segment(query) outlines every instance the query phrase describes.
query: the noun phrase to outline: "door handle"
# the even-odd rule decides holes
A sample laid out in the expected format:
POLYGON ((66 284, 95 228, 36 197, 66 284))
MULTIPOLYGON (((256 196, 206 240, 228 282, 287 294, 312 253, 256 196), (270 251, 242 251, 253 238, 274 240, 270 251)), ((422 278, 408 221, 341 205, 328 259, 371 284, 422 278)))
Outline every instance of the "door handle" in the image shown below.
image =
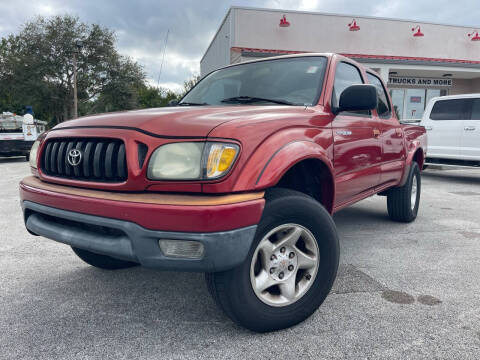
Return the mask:
POLYGON ((433 130, 433 127, 431 126, 425 126, 425 129, 428 130, 433 130))
POLYGON ((379 129, 373 129, 373 134, 375 138, 378 138, 379 137, 381 133, 379 129))
POLYGON ((476 127, 474 126, 466 126, 468 127, 464 127, 464 130, 468 131, 472 131, 476 129, 476 127))

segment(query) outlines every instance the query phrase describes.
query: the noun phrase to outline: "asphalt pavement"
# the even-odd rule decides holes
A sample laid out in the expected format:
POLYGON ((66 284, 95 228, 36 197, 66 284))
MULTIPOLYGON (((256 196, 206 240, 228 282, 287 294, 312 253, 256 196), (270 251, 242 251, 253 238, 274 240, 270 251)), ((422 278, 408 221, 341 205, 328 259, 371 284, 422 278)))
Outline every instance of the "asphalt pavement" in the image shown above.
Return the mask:
POLYGON ((23 158, 10 159, 0 158, 0 359, 293 359, 304 358, 327 359, 480 359, 480 170, 428 170, 424 172, 419 218, 412 224, 395 223, 388 220, 385 197, 374 196, 334 215, 341 241, 341 263, 338 277, 331 294, 317 312, 306 321, 290 329, 264 334, 256 334, 235 325, 217 308, 208 293, 201 274, 154 271, 138 267, 114 272, 95 269, 79 260, 68 246, 28 234, 23 224, 18 195, 18 182, 30 172, 23 158))

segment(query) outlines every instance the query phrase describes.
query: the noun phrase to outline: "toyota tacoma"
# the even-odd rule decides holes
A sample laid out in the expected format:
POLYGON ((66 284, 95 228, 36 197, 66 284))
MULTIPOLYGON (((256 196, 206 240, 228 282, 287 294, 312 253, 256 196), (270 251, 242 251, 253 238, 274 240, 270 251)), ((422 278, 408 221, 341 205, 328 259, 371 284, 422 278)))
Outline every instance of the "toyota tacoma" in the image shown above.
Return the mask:
POLYGON ((416 218, 420 201, 421 180, 420 173, 425 159, 426 137, 423 126, 401 125, 396 117, 387 89, 378 74, 345 57, 335 54, 301 54, 260 60, 228 66, 208 74, 173 107, 93 115, 59 124, 33 144, 30 161, 32 175, 20 181, 20 194, 26 227, 31 234, 43 236, 71 246, 76 255, 89 264, 102 269, 119 269, 138 265, 164 270, 204 272, 208 289, 217 303, 232 320, 249 329, 261 332, 289 327, 309 317, 324 301, 334 283, 339 261, 339 242, 332 214, 374 194, 385 195, 389 217, 395 221, 410 222, 416 218))

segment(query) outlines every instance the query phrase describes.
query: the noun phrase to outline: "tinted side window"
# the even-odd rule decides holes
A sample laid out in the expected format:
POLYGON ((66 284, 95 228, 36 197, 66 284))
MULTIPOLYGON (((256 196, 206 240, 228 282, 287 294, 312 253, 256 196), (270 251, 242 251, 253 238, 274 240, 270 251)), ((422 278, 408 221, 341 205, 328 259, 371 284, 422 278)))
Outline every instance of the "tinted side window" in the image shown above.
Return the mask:
POLYGON ((430 115, 430 119, 435 120, 464 120, 466 117, 466 111, 468 104, 469 99, 454 99, 450 100, 440 100, 435 103, 433 107, 430 115))
POLYGON ((367 78, 370 84, 375 86, 377 90, 378 100, 377 108, 377 112, 380 117, 389 117, 391 112, 390 106, 386 92, 379 78, 373 74, 367 73, 367 78))
POLYGON ((473 103, 472 106, 471 119, 474 120, 480 120, 480 99, 472 99, 473 103))
MULTIPOLYGON (((332 98, 332 106, 337 107, 340 96, 343 91, 349 86, 359 84, 364 84, 361 75, 358 69, 354 66, 350 64, 344 62, 340 62, 337 66, 335 74, 335 78, 333 91, 332 98)), ((360 111, 355 113, 366 115, 369 115, 370 111, 360 111)))

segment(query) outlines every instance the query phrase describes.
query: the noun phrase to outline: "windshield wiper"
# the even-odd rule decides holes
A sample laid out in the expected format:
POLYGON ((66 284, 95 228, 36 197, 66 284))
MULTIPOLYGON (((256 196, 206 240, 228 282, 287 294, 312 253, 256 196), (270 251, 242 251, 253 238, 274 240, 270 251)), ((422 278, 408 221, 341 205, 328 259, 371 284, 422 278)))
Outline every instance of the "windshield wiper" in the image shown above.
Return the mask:
POLYGON ((179 106, 199 106, 210 105, 207 103, 203 103, 187 102, 182 102, 177 104, 179 106))
POLYGON ((232 97, 221 100, 221 102, 226 103, 234 102, 241 103, 245 103, 264 102, 269 102, 278 104, 289 105, 300 105, 285 100, 277 99, 271 99, 258 97, 242 96, 238 96, 236 97, 232 97))

